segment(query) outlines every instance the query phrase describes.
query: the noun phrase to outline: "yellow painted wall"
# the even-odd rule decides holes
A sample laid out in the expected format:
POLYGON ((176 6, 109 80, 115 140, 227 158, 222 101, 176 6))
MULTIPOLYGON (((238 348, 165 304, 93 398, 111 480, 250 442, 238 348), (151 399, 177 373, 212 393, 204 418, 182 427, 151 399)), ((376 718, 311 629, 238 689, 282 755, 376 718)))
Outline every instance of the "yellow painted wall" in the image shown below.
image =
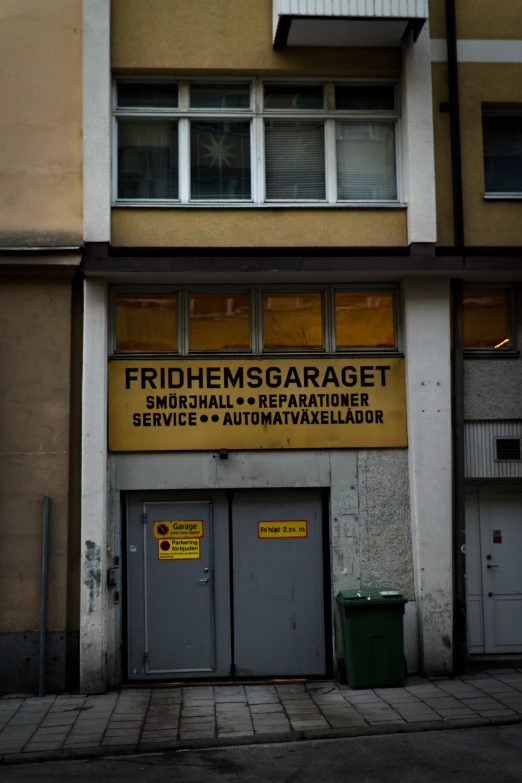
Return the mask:
POLYGON ((48 493, 51 499, 50 522, 48 604, 48 631, 62 631, 66 628, 68 552, 70 365, 71 280, 39 277, 33 273, 31 277, 0 277, 0 486, 0 597, 0 632, 26 632, 39 630, 42 506, 43 495, 48 493))
POLYGON ((306 208, 284 209, 167 209, 115 208, 112 212, 112 245, 192 247, 290 247, 403 246, 407 244, 406 209, 397 208, 389 209, 310 209, 306 208))
MULTIPOLYGON (((457 0, 457 26, 459 38, 474 39, 522 39, 522 16, 520 0, 457 0)), ((445 37, 445 0, 430 0, 430 29, 432 38, 440 38, 445 37)))
MULTIPOLYGON (((460 63, 459 76, 461 107, 461 123, 465 240, 468 246, 519 246, 522 241, 522 204, 518 201, 485 201, 482 132, 482 103, 511 103, 522 104, 522 64, 486 64, 460 63)), ((433 71, 437 201, 438 241, 440 245, 453 244, 450 143, 449 134, 449 114, 440 112, 439 103, 448 99, 447 82, 447 68, 445 64, 433 64, 433 71)))
POLYGON ((81 119, 82 83, 81 68, 82 46, 82 0, 0 0, 0 171, 0 246, 74 246, 82 244, 82 140, 81 119))
POLYGON ((285 51, 275 52, 272 47, 272 0, 146 0, 112 0, 112 65, 115 70, 141 71, 154 69, 190 73, 213 71, 217 73, 235 72, 256 75, 260 73, 314 75, 318 76, 364 74, 369 76, 398 74, 401 66, 400 49, 383 50, 331 48, 290 48, 285 51))

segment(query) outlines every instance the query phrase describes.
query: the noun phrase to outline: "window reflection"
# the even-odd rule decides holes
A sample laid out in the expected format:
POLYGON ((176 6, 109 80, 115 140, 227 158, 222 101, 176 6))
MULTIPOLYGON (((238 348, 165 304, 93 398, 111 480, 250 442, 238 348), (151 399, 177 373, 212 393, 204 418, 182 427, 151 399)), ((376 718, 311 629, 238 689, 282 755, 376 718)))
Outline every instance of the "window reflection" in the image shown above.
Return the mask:
POLYGON ((177 350, 177 306, 176 295, 170 294, 150 293, 152 294, 118 294, 116 306, 117 314, 117 326, 116 349, 124 351, 143 351, 147 350, 172 351, 177 350))
POLYGON ((323 347, 322 324, 322 298, 320 293, 266 293, 263 297, 264 335, 264 347, 268 349, 291 348, 319 348, 323 347))
POLYGON ((250 346, 250 301, 248 293, 191 293, 189 302, 190 312, 190 350, 248 350, 250 346))
POLYGON ((337 346, 341 348, 358 347, 378 347, 389 348, 395 345, 393 302, 393 294, 389 292, 336 292, 335 299, 336 333, 337 346))

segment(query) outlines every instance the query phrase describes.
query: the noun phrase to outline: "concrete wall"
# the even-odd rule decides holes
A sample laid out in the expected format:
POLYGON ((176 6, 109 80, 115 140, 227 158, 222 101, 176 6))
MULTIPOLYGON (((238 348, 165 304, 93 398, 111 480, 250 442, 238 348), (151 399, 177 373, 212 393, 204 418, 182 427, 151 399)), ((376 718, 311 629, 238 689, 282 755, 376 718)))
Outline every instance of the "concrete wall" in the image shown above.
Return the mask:
POLYGON ((70 367, 71 279, 20 278, 3 276, 0 281, 0 525, 2 544, 0 551, 0 650, 0 692, 35 690, 37 686, 39 613, 40 609, 42 500, 45 494, 50 495, 50 512, 48 630, 49 643, 48 668, 48 687, 54 691, 65 688, 66 662, 68 538, 70 367))
POLYGON ((0 247, 30 246, 78 246, 82 244, 81 119, 81 0, 3 0, 0 4, 0 102, 2 108, 0 118, 0 247))
POLYGON ((406 449, 389 449, 371 450, 358 451, 359 522, 360 528, 360 565, 362 586, 390 587, 398 590, 411 601, 415 599, 412 547, 408 469, 408 455, 406 449))

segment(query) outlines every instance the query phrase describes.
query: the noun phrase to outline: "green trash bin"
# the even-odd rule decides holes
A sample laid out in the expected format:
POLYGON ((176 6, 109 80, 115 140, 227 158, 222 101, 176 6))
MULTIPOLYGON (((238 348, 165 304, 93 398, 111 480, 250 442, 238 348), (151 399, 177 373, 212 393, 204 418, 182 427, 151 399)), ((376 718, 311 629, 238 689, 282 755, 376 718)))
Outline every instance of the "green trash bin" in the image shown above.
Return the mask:
POLYGON ((340 591, 336 598, 339 609, 344 651, 344 674, 340 666, 341 681, 346 681, 354 689, 393 686, 403 686, 406 677, 403 634, 403 623, 404 607, 407 601, 398 591, 384 588, 363 588, 359 590, 340 591))

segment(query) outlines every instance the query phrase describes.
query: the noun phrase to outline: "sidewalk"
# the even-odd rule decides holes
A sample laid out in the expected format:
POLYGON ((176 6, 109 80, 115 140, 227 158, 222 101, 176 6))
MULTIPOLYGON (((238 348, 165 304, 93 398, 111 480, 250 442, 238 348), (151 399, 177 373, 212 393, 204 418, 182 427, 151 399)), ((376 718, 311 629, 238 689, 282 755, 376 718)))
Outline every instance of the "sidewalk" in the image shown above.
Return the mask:
POLYGON ((24 698, 0 697, 0 758, 3 763, 125 753, 255 742, 285 741, 375 733, 522 722, 522 669, 502 669, 451 679, 428 680, 418 677, 410 678, 404 688, 354 690, 331 681, 261 685, 188 686, 128 689, 97 696, 68 695, 24 698))

